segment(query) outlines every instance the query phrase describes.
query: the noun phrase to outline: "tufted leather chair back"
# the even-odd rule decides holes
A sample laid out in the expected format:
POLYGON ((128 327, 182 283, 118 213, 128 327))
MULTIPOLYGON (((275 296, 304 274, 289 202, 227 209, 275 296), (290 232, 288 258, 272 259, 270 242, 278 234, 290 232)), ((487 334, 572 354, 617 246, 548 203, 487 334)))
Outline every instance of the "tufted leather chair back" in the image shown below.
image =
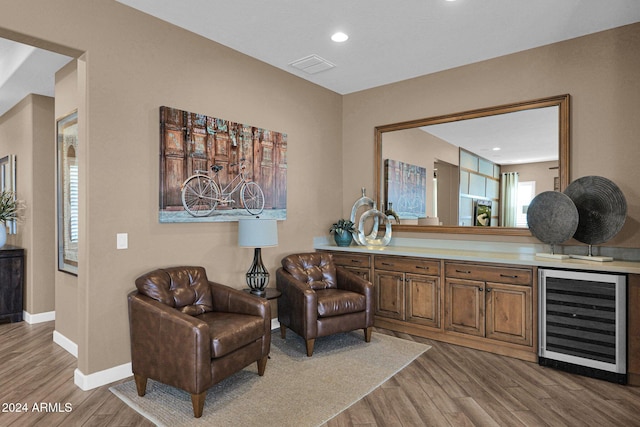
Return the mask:
POLYGON ((332 254, 328 253, 323 253, 316 252, 312 253, 307 253, 291 255, 286 257, 282 260, 282 267, 296 279, 309 285, 311 289, 315 290, 337 288, 337 283, 336 268, 333 262, 332 254))
POLYGON ((205 269, 201 267, 172 267, 163 269, 157 269, 137 278, 135 282, 137 288, 140 293, 190 315, 196 315, 212 311, 213 307, 212 300, 212 294, 206 274, 205 269))

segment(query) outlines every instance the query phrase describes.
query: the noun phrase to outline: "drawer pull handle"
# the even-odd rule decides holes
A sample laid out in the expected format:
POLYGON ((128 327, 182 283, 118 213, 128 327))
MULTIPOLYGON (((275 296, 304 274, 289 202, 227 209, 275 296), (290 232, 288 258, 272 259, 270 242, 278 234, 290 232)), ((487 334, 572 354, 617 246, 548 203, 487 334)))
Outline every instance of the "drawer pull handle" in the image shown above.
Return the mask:
POLYGON ((487 288, 486 291, 488 293, 490 293, 492 289, 491 288, 487 288))
POLYGON ((512 278, 514 279, 518 278, 518 275, 512 275, 500 274, 500 277, 508 278, 512 278))
POLYGON ((392 266, 395 264, 391 263, 382 262, 381 264, 387 266, 392 266))
POLYGON ((362 262, 363 261, 359 260, 352 259, 351 262, 354 263, 358 263, 358 264, 362 262))
POLYGON ((418 265, 414 267, 417 269, 423 269, 428 270, 431 268, 427 266, 420 266, 418 265))
POLYGON ((456 269, 457 274, 458 273, 469 274, 471 273, 471 271, 465 270, 460 270, 456 269))
POLYGON ((479 289, 480 293, 481 292, 484 290, 481 286, 479 289))

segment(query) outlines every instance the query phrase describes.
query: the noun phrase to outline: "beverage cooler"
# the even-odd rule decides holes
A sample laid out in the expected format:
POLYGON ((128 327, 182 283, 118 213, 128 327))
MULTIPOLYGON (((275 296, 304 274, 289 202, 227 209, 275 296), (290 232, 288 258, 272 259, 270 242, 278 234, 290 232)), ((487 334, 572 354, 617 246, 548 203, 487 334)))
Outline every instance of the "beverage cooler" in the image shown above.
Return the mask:
POLYGON ((623 384, 627 382, 626 339, 626 275, 621 274, 549 269, 539 269, 539 364, 579 374, 623 384))

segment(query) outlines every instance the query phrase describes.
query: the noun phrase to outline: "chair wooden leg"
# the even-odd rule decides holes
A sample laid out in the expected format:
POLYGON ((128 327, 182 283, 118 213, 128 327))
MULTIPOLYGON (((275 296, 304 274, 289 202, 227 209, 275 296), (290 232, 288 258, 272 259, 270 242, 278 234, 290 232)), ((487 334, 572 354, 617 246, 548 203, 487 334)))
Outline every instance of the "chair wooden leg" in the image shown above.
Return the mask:
POLYGON ((264 356, 264 357, 258 360, 257 363, 258 372, 259 376, 263 376, 264 374, 268 358, 268 356, 264 356))
POLYGON ((280 331, 281 337, 282 339, 286 339, 286 327, 282 324, 280 324, 280 331))
POLYGON ((134 378, 138 395, 142 397, 143 396, 144 396, 146 392, 147 378, 139 375, 138 374, 134 374, 134 378))
POLYGON ((191 394, 191 397, 194 415, 195 418, 200 418, 202 415, 205 401, 206 397, 206 390, 198 394, 191 394))
POLYGON ((366 327, 368 328, 364 328, 364 334, 365 340, 366 342, 370 342, 371 338, 372 331, 372 327, 366 327))
POLYGON ((306 342, 306 348, 307 356, 310 357, 312 356, 313 351, 314 347, 315 339, 307 339, 306 342))

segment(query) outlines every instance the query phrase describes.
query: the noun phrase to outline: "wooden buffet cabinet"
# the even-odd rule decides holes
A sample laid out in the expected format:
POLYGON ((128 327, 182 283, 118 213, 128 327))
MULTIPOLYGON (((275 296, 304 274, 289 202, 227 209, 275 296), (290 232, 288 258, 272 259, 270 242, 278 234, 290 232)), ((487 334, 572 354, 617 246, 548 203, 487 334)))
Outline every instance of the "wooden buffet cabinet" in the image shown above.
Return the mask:
POLYGON ((536 312, 537 294, 536 267, 531 267, 443 260, 428 258, 343 252, 333 251, 335 263, 351 270, 373 282, 375 286, 376 310, 375 325, 388 329, 531 361, 537 361, 537 319, 536 312))
POLYGON ((596 271, 609 271, 627 275, 627 368, 628 384, 640 387, 640 262, 616 261, 604 264, 581 261, 561 262, 537 259, 532 255, 524 255, 505 252, 477 257, 471 251, 417 247, 403 246, 381 250, 344 250, 319 243, 314 249, 333 253, 336 264, 349 269, 375 284, 376 310, 375 325, 387 329, 491 352, 534 362, 538 362, 538 267, 596 271))

